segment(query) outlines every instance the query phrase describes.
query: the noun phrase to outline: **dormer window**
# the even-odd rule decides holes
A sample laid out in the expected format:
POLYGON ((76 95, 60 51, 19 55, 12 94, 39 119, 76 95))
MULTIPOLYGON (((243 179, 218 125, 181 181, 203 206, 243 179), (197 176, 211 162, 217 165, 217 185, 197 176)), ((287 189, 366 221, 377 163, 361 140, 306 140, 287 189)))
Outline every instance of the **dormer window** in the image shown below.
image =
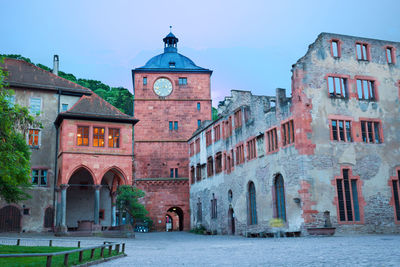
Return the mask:
POLYGON ((175 68, 175 62, 169 62, 169 67, 171 68, 175 68))

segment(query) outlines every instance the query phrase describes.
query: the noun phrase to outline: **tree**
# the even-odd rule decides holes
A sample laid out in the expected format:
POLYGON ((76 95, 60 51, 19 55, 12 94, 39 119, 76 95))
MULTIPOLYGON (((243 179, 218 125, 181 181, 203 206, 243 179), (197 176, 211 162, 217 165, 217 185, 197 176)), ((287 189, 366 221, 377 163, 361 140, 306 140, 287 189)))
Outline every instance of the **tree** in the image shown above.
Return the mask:
POLYGON ((212 120, 214 121, 218 119, 218 110, 216 108, 212 107, 212 120))
POLYGON ((135 187, 127 185, 121 185, 117 190, 117 197, 116 201, 117 207, 120 211, 124 211, 128 213, 132 220, 132 227, 134 228, 138 220, 148 220, 150 219, 146 216, 149 212, 145 209, 144 205, 139 202, 139 199, 145 196, 145 193, 141 190, 135 187))
POLYGON ((12 98, 13 92, 4 88, 5 83, 6 73, 0 67, 0 197, 9 203, 16 203, 31 197, 24 191, 31 186, 30 182, 30 150, 24 138, 24 134, 30 126, 40 126, 35 122, 34 118, 30 116, 27 108, 15 105, 9 100, 12 98))

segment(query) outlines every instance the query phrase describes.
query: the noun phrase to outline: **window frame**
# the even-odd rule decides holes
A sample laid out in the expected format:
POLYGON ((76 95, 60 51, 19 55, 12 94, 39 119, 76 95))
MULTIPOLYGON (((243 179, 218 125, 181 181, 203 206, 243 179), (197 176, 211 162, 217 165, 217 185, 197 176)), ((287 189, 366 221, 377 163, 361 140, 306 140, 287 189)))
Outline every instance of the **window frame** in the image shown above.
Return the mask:
POLYGON ((218 124, 213 127, 214 131, 214 142, 216 142, 220 140, 221 138, 221 129, 220 124, 218 124))
POLYGON ((210 146, 212 143, 212 130, 210 129, 205 132, 206 143, 206 147, 210 146))
POLYGON ((222 152, 217 152, 215 156, 215 174, 217 174, 221 173, 223 169, 221 168, 223 167, 222 160, 222 152))
POLYGON ((148 81, 147 76, 145 77, 143 77, 142 81, 143 81, 142 85, 143 83, 143 86, 147 86, 148 85, 148 81))
POLYGON ((371 60, 370 51, 370 44, 366 42, 358 41, 356 41, 355 44, 356 59, 359 61, 363 61, 368 62, 371 60), (359 55, 358 49, 358 45, 360 45, 360 49, 361 55, 359 55), (365 46, 365 50, 364 52, 364 48, 365 46))
POLYGON ((337 59, 341 58, 341 49, 342 41, 339 39, 334 38, 330 40, 329 41, 330 45, 330 49, 331 55, 333 58, 337 59), (335 56, 333 45, 333 43, 336 43, 337 56, 335 56))
POLYGON ((106 128, 105 127, 97 126, 93 126, 93 135, 92 133, 93 138, 92 141, 93 147, 105 147, 105 132, 106 128), (96 135, 95 130, 97 129, 102 129, 103 131, 103 133, 101 134, 97 133, 96 135), (102 136, 103 143, 101 146, 100 143, 101 137, 102 136), (97 145, 95 145, 95 140, 97 140, 97 145))
POLYGON ((214 174, 214 161, 212 156, 208 156, 210 157, 207 157, 207 177, 212 177, 214 174))
POLYGON ((239 165, 244 163, 245 161, 244 145, 243 143, 239 143, 236 147, 236 165, 239 165))
POLYGON ((41 97, 30 97, 29 106, 29 113, 32 115, 40 115, 42 112, 42 107, 43 109, 42 104, 43 102, 41 97), (39 100, 39 110, 35 112, 33 112, 32 107, 32 101, 35 100, 39 100))
POLYGON ((360 76, 358 75, 354 77, 356 88, 356 96, 359 101, 372 101, 376 102, 379 101, 378 88, 379 83, 377 81, 374 77, 368 76, 360 76), (360 98, 359 91, 359 82, 360 80, 362 96, 364 98, 360 98), (368 83, 367 84, 368 88, 366 89, 369 91, 365 91, 364 86, 364 81, 368 83), (368 98, 365 98, 364 94, 367 92, 368 94, 368 98), (372 99, 371 97, 372 94, 372 99))
POLYGON ((257 158, 257 142, 256 137, 253 137, 246 141, 247 149, 247 161, 253 160, 253 159, 257 158))
POLYGON ((107 142, 108 140, 108 147, 111 148, 120 148, 120 141, 121 137, 120 130, 119 128, 108 128, 108 137, 107 142), (116 138, 117 140, 117 144, 115 147, 114 143, 115 145, 114 139, 116 138), (112 132, 112 138, 110 138, 110 132, 112 132), (110 146, 110 140, 112 140, 112 146, 110 146), (117 136, 113 133, 116 131, 118 135, 117 136))
POLYGON ((211 205, 211 219, 217 219, 217 198, 216 200, 215 195, 213 192, 212 196, 211 203, 210 207, 211 205))
POLYGON ((33 149, 39 149, 41 146, 41 130, 36 128, 32 128, 28 129, 27 139, 27 143, 30 148, 33 149), (34 139, 37 135, 37 145, 34 139), (36 132, 38 133, 31 134, 31 131, 36 132), (31 137, 33 137, 32 141, 33 141, 31 145, 31 137))
MULTIPOLYGON (((90 127, 88 126, 84 126, 78 125, 77 128, 77 133, 76 146, 84 146, 89 146, 90 142, 90 127), (87 129, 88 133, 87 134, 87 144, 85 145, 83 141, 84 138, 83 137, 79 137, 79 130, 80 128, 85 129, 83 128, 87 129), (82 144, 80 145, 79 142, 79 138, 82 138, 82 144)), ((82 135, 84 134, 82 133, 81 133, 82 135)))
POLYGON ((239 109, 237 109, 234 113, 234 128, 237 129, 241 127, 242 127, 242 111, 240 107, 239 109))
POLYGON ((256 191, 254 183, 255 182, 249 181, 248 186, 248 191, 247 189, 248 195, 248 224, 251 225, 257 225, 257 210, 256 191))
POLYGON ((48 169, 38 168, 32 168, 31 171, 31 183, 33 187, 48 187, 49 185, 48 173, 48 169), (33 182, 34 176, 34 172, 36 172, 37 170, 37 180, 38 182, 34 184, 33 182), (46 179, 45 180, 45 183, 42 183, 42 178, 46 179))
POLYGON ((277 127, 275 126, 267 130, 265 134, 267 139, 268 139, 268 142, 266 142, 267 148, 267 154, 271 154, 277 152, 279 149, 279 144, 277 131, 277 127))
POLYGON ((281 123, 281 132, 282 148, 284 148, 292 145, 295 144, 295 132, 294 121, 293 119, 289 119, 284 121, 281 123))
POLYGON ((390 45, 385 45, 387 46, 384 46, 386 58, 386 62, 390 65, 395 65, 396 63, 396 48, 394 46, 390 45), (390 52, 390 57, 389 57, 388 53, 388 49, 390 52), (388 59, 390 58, 390 60, 388 59))
POLYGON ((201 148, 200 147, 200 138, 196 138, 195 141, 195 145, 196 151, 195 152, 196 154, 200 152, 201 148))
POLYGON ((354 123, 353 118, 345 116, 328 116, 329 121, 330 141, 349 143, 354 142, 354 123), (341 140, 341 134, 339 126, 339 122, 343 122, 343 139, 345 140, 341 140), (336 135, 337 139, 335 140, 334 138, 333 121, 336 121, 336 135), (349 133, 347 129, 347 122, 349 122, 350 126, 350 139, 349 141, 348 135, 349 133))
POLYGON ((353 175, 351 166, 341 166, 340 171, 340 175, 334 177, 332 183, 335 188, 335 192, 334 203, 336 205, 337 213, 337 220, 338 224, 364 224, 364 207, 366 203, 363 197, 362 192, 363 181, 360 178, 360 176, 355 176, 353 175), (343 212, 346 220, 341 220, 340 207, 338 185, 338 180, 341 180, 342 193, 343 203, 343 212), (344 180, 344 170, 348 170, 348 175, 347 180, 349 180, 349 191, 348 196, 346 196, 344 180), (356 219, 355 210, 354 194, 356 193, 357 194, 358 214, 359 218, 358 222, 356 219), (349 212, 347 209, 348 203, 350 200, 352 210, 349 212), (356 188, 354 191, 354 186, 353 181, 356 181, 356 188), (351 212, 352 220, 349 220, 349 214, 351 212))
POLYGON ((381 120, 377 119, 365 118, 359 118, 360 122, 360 130, 361 136, 360 134, 361 140, 362 142, 367 144, 382 144, 384 143, 383 129, 381 120), (379 142, 377 143, 375 135, 377 130, 378 130, 379 138, 379 142), (372 131, 369 131, 368 123, 372 123, 371 130, 372 131), (372 133, 372 142, 370 141, 371 137, 370 136, 370 132, 372 133), (364 133, 365 131, 366 138, 364 142, 364 140, 364 133), (378 125, 378 127, 375 126, 376 122, 378 125), (364 132, 363 130, 363 124, 365 125, 364 127, 364 132))
POLYGON ((349 81, 350 77, 349 75, 335 74, 330 73, 325 76, 326 81, 327 85, 327 89, 328 97, 330 98, 349 99, 350 92, 349 87, 349 81), (339 84, 340 94, 337 93, 337 90, 336 79, 339 79, 339 84), (334 88, 331 88, 330 84, 332 84, 334 88), (332 83, 330 83, 330 79, 332 79, 332 83))
POLYGON ((391 198, 389 203, 392 207, 393 205, 394 216, 394 220, 395 224, 400 224, 400 167, 396 167, 395 170, 395 175, 390 177, 388 184, 391 189, 391 194, 392 192, 391 198), (396 188, 395 190, 395 186, 396 184, 396 188), (396 192, 397 190, 397 194, 396 196, 396 192))
POLYGON ((187 77, 179 77, 178 79, 178 83, 180 86, 184 86, 187 85, 187 77))

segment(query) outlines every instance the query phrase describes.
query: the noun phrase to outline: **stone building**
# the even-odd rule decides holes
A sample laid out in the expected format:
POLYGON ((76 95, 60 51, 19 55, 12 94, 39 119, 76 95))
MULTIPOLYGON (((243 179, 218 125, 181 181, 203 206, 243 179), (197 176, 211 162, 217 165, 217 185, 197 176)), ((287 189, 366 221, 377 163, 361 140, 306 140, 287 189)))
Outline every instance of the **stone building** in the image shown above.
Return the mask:
POLYGON ((78 230, 80 226, 90 231, 110 227, 116 225, 116 212, 114 202, 116 185, 132 183, 132 129, 137 120, 122 113, 86 88, 57 76, 58 66, 58 56, 54 56, 53 74, 22 60, 6 59, 1 66, 8 72, 7 86, 15 92, 11 102, 28 107, 30 112, 44 127, 36 129, 30 129, 25 133, 28 144, 31 148, 32 189, 27 192, 33 197, 18 204, 0 203, 0 231, 34 232, 78 230))
POLYGON ((379 233, 400 233, 400 205, 399 200, 400 156, 399 117, 400 77, 399 56, 400 43, 327 33, 321 33, 314 43, 310 45, 307 53, 292 66, 292 97, 286 97, 285 89, 277 89, 276 96, 257 96, 245 91, 233 91, 218 108, 219 118, 215 121, 205 122, 188 141, 190 148, 190 203, 192 228, 202 225, 212 232, 248 235, 252 233, 272 232, 271 219, 278 218, 284 222, 284 232, 307 232, 307 228, 322 227, 332 224, 338 232, 379 233))
POLYGON ((145 191, 146 195, 144 200, 155 230, 164 231, 170 226, 175 230, 190 230, 188 168, 188 148, 187 141, 203 120, 211 120, 211 104, 210 77, 213 71, 196 66, 193 61, 177 52, 178 39, 170 32, 164 39, 164 53, 151 58, 143 67, 133 69, 132 73, 134 93, 134 116, 140 120, 134 132, 134 184, 139 188, 145 191))

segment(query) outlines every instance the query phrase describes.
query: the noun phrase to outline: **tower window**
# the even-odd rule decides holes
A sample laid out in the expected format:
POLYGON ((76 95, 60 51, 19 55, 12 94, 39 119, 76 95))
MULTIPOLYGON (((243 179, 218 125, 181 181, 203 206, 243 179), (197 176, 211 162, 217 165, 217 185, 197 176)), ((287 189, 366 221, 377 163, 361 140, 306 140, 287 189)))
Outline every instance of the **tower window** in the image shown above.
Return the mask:
POLYGON ((143 85, 147 85, 147 77, 143 77, 143 85))
POLYGON ((356 55, 358 60, 368 61, 370 60, 369 53, 369 48, 368 44, 364 43, 356 43, 356 55))
POLYGON ((200 102, 199 101, 197 104, 197 110, 199 110, 200 112, 201 106, 200 102))
POLYGON ((175 62, 169 62, 169 67, 171 68, 175 68, 175 62))
POLYGON ((202 126, 201 125, 201 120, 198 120, 198 127, 202 126))
POLYGON ((187 85, 187 78, 185 77, 180 77, 179 80, 179 85, 187 85))
POLYGON ((176 131, 178 130, 178 121, 169 121, 169 130, 171 131, 175 130, 173 131, 176 131))

